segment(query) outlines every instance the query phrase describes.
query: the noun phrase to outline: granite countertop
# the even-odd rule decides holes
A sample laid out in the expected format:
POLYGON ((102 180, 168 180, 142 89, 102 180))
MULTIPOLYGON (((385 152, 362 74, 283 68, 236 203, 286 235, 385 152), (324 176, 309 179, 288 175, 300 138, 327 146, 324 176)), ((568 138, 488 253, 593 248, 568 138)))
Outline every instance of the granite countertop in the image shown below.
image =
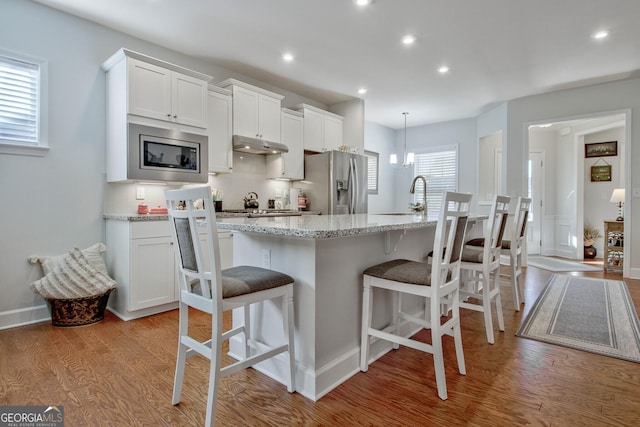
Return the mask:
MULTIPOLYGON (((110 214, 103 214, 104 219, 135 222, 136 221, 165 221, 169 218, 167 214, 148 214, 126 213, 114 213, 110 214)), ((229 218, 248 218, 246 217, 252 213, 248 212, 226 212, 216 212, 216 216, 217 220, 229 218)), ((302 215, 319 215, 319 211, 298 211, 302 215)), ((269 212, 269 209, 264 211, 269 212)))
MULTIPOLYGON (((299 216, 248 218, 246 213, 235 213, 226 215, 217 215, 217 228, 226 230, 284 236, 289 237, 314 238, 316 239, 352 236, 377 233, 389 231, 398 231, 431 227, 435 227, 437 221, 427 221, 422 213, 375 214, 331 215, 321 215, 307 214, 299 216)), ((168 216, 159 214, 104 214, 105 219, 128 221, 153 221, 168 220, 168 216)), ((487 215, 472 215, 470 219, 473 223, 485 219, 487 215)))
POLYGON ((426 221, 422 214, 385 215, 364 214, 356 214, 352 215, 320 215, 262 218, 218 218, 217 227, 221 229, 250 232, 291 237, 314 238, 327 238, 351 236, 376 233, 387 231, 415 229, 435 226, 436 221, 426 221))

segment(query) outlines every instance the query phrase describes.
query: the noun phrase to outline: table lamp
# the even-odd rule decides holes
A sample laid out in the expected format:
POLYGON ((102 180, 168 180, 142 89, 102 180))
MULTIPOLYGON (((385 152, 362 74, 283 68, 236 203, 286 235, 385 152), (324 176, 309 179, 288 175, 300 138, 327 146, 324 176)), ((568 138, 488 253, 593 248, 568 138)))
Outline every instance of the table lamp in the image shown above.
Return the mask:
POLYGON ((618 203, 618 216, 615 221, 623 221, 623 204, 625 200, 625 191, 624 187, 619 189, 614 189, 610 201, 612 203, 618 203))

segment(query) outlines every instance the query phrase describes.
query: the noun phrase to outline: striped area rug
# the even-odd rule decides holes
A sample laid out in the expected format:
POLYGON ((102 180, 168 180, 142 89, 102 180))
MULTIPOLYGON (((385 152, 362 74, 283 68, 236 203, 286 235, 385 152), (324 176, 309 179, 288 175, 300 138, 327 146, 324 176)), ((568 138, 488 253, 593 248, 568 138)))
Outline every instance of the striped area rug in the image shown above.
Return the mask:
POLYGON ((578 262, 574 262, 551 257, 539 256, 529 256, 527 260, 528 265, 536 267, 555 272, 587 271, 602 271, 603 267, 598 267, 578 262))
POLYGON ((624 282, 620 281, 560 275, 554 275, 547 286, 540 295, 516 334, 517 336, 591 352, 640 363, 640 322, 627 288, 624 282))

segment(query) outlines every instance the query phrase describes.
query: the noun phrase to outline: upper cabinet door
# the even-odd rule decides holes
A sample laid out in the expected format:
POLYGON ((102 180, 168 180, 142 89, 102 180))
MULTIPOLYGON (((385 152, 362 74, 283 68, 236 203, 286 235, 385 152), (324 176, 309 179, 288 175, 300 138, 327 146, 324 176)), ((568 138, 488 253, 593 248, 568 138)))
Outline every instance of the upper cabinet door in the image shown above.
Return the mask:
POLYGON ((222 173, 228 173, 232 172, 232 163, 233 159, 232 144, 232 100, 231 95, 227 95, 219 93, 213 91, 209 91, 208 98, 208 113, 209 117, 207 129, 209 140, 209 172, 222 173))
POLYGON ((162 120, 170 120, 171 114, 171 71, 158 66, 134 59, 129 59, 128 104, 128 112, 131 114, 162 120))
POLYGON ((259 138, 258 117, 258 93, 246 89, 235 85, 232 90, 233 94, 233 134, 255 138, 259 138))
POLYGON ((207 85, 205 81, 152 64, 131 58, 129 58, 129 80, 128 84, 129 96, 128 112, 135 115, 202 128, 206 128, 207 108, 207 85))
POLYGON ((233 79, 228 79, 220 83, 220 87, 231 90, 233 98, 233 135, 237 135, 261 139, 274 142, 280 142, 281 138, 280 120, 281 108, 281 101, 284 97, 283 96, 243 82, 233 79))
POLYGON ((296 108, 304 113, 304 149, 310 151, 321 152, 338 149, 343 143, 343 117, 327 111, 305 104, 300 104, 296 108))
POLYGON ((259 132, 260 138, 268 141, 279 142, 281 141, 281 101, 277 99, 261 94, 259 94, 258 103, 259 132))
POLYGON ((172 72, 172 106, 173 118, 176 122, 187 125, 204 128, 207 128, 207 83, 193 77, 176 72, 172 72))
POLYGON ((325 150, 336 150, 343 145, 343 120, 329 115, 324 116, 324 146, 325 150))
POLYGON ((281 114, 281 142, 289 148, 288 153, 266 155, 266 173, 268 178, 304 179, 304 160, 303 137, 303 122, 302 117, 299 113, 291 114, 283 111, 281 114))
POLYGON ((304 120, 303 118, 304 125, 304 135, 303 139, 304 143, 304 149, 311 151, 321 152, 325 150, 324 141, 324 118, 323 114, 308 109, 304 109, 304 120))

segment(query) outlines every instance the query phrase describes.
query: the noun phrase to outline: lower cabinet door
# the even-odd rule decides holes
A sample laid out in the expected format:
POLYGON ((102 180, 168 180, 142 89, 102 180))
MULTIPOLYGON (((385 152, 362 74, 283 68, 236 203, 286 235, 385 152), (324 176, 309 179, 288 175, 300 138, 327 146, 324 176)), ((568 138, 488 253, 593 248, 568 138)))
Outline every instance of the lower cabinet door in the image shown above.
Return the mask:
POLYGON ((131 276, 129 306, 128 310, 132 311, 170 303, 177 300, 175 262, 172 241, 169 237, 131 239, 131 276))

